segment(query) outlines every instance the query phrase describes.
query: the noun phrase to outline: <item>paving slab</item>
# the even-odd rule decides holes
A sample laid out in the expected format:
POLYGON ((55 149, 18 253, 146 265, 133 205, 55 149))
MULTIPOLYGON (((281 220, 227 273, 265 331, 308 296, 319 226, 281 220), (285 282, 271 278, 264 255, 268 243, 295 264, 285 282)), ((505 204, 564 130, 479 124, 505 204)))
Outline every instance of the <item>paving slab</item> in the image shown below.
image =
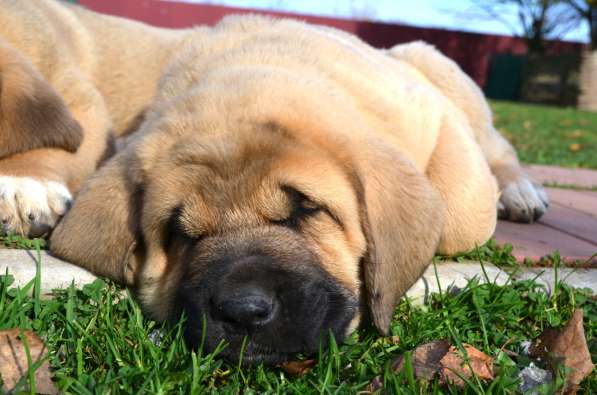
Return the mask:
MULTIPOLYGON (((72 282, 79 287, 94 281, 96 276, 77 266, 61 260, 52 256, 45 251, 41 251, 41 290, 43 295, 50 295, 53 289, 68 288, 72 282)), ((22 287, 34 278, 36 273, 37 251, 10 249, 0 249, 0 273, 4 274, 7 270, 15 279, 14 285, 22 287)), ((437 270, 443 292, 450 286, 465 287, 468 280, 476 276, 484 282, 484 278, 480 265, 474 262, 466 262, 460 263, 449 262, 437 264, 437 270)), ((433 266, 431 264, 422 277, 409 291, 409 297, 420 298, 431 292, 438 292, 439 288, 437 282, 433 266)), ((507 280, 508 275, 500 269, 490 264, 486 264, 485 269, 490 280, 502 284, 507 280)))
POLYGON ((526 258, 537 261, 556 250, 560 251, 561 256, 565 262, 571 262, 580 261, 597 266, 597 256, 592 257, 597 251, 597 192, 552 188, 547 188, 551 203, 547 213, 535 224, 521 224, 499 221, 494 237, 501 244, 508 243, 514 246, 513 254, 521 262, 526 258))
MULTIPOLYGON (((573 236, 579 239, 595 245, 594 251, 597 252, 597 218, 556 203, 550 206, 547 213, 543 217, 539 219, 539 223, 573 236)), ((558 239, 554 241, 558 244, 558 239)))
POLYGON ((597 251, 597 245, 593 244, 569 234, 565 233, 541 223, 525 224, 520 224, 504 221, 498 221, 498 225, 494 237, 499 244, 510 243, 513 247, 513 254, 521 263, 526 258, 534 262, 539 262, 546 256, 557 250, 559 251, 563 261, 567 263, 574 263, 578 261, 586 262, 588 264, 597 264, 597 257, 593 256, 597 251))
MULTIPOLYGON (((523 280, 536 278, 539 283, 544 285, 547 291, 552 290, 555 274, 554 268, 530 268, 522 267, 517 269, 514 275, 487 262, 482 266, 477 261, 468 262, 443 262, 429 266, 421 278, 407 291, 407 296, 412 299, 413 303, 423 303, 430 294, 439 292, 440 286, 443 293, 452 287, 464 288, 468 281, 476 277, 481 283, 490 282, 502 285, 506 283, 511 276, 515 279, 523 280)), ((43 296, 51 296, 52 290, 66 288, 73 283, 78 287, 93 282, 96 278, 93 274, 81 268, 51 256, 47 252, 41 251, 41 291, 43 296)), ((0 269, 2 273, 9 272, 15 279, 14 285, 23 287, 35 277, 36 272, 37 252, 24 250, 0 249, 0 269)), ((559 268, 558 279, 574 287, 591 289, 597 294, 597 269, 581 269, 559 268)))
POLYGON ((550 200, 550 205, 554 205, 554 204, 570 208, 593 217, 597 219, 597 192, 583 191, 578 191, 569 189, 547 188, 550 200))
POLYGON ((553 183, 563 185, 572 185, 584 188, 592 188, 597 187, 597 171, 586 169, 575 169, 563 168, 555 166, 541 165, 527 165, 525 168, 530 176, 542 184, 553 183))
POLYGON ((597 295, 597 269, 581 269, 561 267, 557 269, 551 268, 536 268, 520 267, 503 269, 488 263, 481 264, 475 261, 467 262, 442 262, 437 264, 437 277, 433 265, 427 269, 422 277, 407 291, 407 296, 416 304, 423 303, 430 294, 439 292, 438 277, 442 292, 446 292, 451 287, 464 288, 469 280, 476 278, 482 283, 486 283, 488 278, 490 282, 500 285, 504 284, 512 277, 511 281, 519 281, 536 279, 537 283, 544 286, 546 292, 551 292, 555 283, 556 272, 557 271, 557 280, 575 288, 587 288, 597 295))
MULTIPOLYGON (((591 289, 594 294, 597 294, 597 269, 568 268, 564 267, 557 268, 557 276, 558 280, 575 288, 584 288, 591 289)), ((545 286, 546 290, 551 293, 556 280, 556 269, 552 268, 521 268, 513 277, 518 280, 530 280, 535 279, 535 281, 545 286)))
MULTIPOLYGON (((93 282, 96 278, 93 274, 79 267, 56 258, 50 255, 45 251, 41 251, 41 293, 46 296, 51 294, 53 289, 68 288, 73 281, 76 287, 81 287, 86 284, 93 282)), ((15 278, 14 286, 23 287, 34 278, 36 274, 37 252, 35 251, 12 249, 0 249, 0 274, 4 274, 7 272, 15 278)))
POLYGON ((441 286, 442 292, 446 292, 450 287, 464 288, 468 281, 476 277, 482 283, 486 283, 488 278, 490 282, 494 282, 501 285, 505 284, 509 276, 505 271, 491 264, 484 264, 486 278, 480 263, 473 261, 468 262, 443 262, 436 264, 437 272, 436 277, 434 266, 430 265, 419 280, 411 287, 407 293, 407 297, 411 298, 416 303, 422 303, 430 294, 439 292, 441 286))

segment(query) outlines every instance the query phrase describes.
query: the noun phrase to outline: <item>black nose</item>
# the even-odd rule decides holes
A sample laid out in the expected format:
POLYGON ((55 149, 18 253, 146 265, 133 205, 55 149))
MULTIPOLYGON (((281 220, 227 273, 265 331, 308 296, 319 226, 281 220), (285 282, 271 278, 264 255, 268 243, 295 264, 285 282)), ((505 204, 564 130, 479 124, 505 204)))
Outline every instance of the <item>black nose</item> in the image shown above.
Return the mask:
POLYGON ((215 315, 225 321, 233 324, 237 326, 248 327, 256 327, 265 325, 273 319, 277 306, 276 300, 273 295, 262 288, 255 286, 246 286, 228 295, 218 295, 215 299, 215 315))

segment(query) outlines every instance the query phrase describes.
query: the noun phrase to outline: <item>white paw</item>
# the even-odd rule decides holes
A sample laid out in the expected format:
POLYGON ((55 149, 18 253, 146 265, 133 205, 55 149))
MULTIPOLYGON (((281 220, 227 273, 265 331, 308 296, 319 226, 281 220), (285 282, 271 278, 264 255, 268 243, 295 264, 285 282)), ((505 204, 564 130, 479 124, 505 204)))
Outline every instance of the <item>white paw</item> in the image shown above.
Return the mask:
POLYGON ((521 178, 519 181, 507 184, 503 189, 498 204, 498 217, 509 221, 530 223, 540 218, 546 212, 549 205, 549 199, 547 194, 543 187, 527 178, 521 178))
POLYGON ((70 207, 72 196, 67 187, 57 182, 51 181, 42 181, 27 177, 0 176, 0 219, 2 223, 2 234, 12 233, 30 237, 38 237, 46 235, 56 224, 59 218, 65 214, 70 207))

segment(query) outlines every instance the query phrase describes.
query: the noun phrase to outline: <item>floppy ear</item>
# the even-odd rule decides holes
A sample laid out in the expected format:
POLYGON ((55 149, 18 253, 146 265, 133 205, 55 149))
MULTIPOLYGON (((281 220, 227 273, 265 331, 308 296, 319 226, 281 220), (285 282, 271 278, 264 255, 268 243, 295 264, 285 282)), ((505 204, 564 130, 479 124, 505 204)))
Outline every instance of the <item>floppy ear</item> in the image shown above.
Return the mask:
POLYGON ((35 69, 31 64, 11 48, 0 42, 0 158, 37 148, 48 147, 59 148, 72 152, 77 150, 83 138, 83 132, 78 122, 72 117, 63 100, 35 69))
POLYGON ((368 245, 368 251, 363 263, 363 267, 367 301, 373 321, 380 333, 387 335, 397 301, 414 283, 422 274, 434 255, 440 239, 445 213, 445 206, 439 194, 432 186, 424 174, 417 170, 408 159, 396 151, 381 144, 375 145, 370 144, 360 151, 357 170, 361 189, 361 219, 368 245))
POLYGON ((50 241, 51 252, 58 257, 87 269, 100 276, 107 277, 122 284, 132 285, 141 249, 137 239, 139 211, 141 192, 128 174, 129 168, 126 152, 121 152, 111 160, 88 180, 78 194, 72 207, 53 232, 50 241))

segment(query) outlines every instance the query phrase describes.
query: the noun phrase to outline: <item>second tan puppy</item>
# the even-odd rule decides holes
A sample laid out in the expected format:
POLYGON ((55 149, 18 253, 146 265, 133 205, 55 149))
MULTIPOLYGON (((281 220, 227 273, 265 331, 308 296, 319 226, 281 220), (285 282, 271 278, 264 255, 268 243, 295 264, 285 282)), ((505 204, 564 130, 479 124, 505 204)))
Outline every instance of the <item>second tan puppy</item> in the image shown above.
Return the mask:
POLYGON ((454 253, 485 242, 494 232, 497 208, 514 220, 532 220, 546 209, 545 193, 522 173, 513 149, 493 128, 489 109, 477 87, 452 62, 422 42, 398 46, 389 51, 375 50, 347 33, 292 21, 255 17, 230 17, 215 27, 172 32, 43 1, 1 1, 0 28, 3 157, 0 161, 1 212, 6 230, 35 235, 49 230, 66 211, 75 192, 75 203, 53 232, 50 246, 56 255, 134 288, 145 311, 156 319, 177 319, 183 311, 188 317, 186 334, 191 344, 199 341, 205 319, 207 349, 226 339, 225 357, 236 359, 245 336, 248 340, 243 357, 249 362, 277 363, 294 353, 316 351, 322 333, 332 330, 338 340, 354 329, 367 312, 381 333, 387 333, 396 301, 414 283, 436 252, 454 253), (92 175, 109 150, 110 129, 120 138, 133 129, 123 149, 92 175), (22 114, 36 114, 35 127, 22 122, 22 114))

